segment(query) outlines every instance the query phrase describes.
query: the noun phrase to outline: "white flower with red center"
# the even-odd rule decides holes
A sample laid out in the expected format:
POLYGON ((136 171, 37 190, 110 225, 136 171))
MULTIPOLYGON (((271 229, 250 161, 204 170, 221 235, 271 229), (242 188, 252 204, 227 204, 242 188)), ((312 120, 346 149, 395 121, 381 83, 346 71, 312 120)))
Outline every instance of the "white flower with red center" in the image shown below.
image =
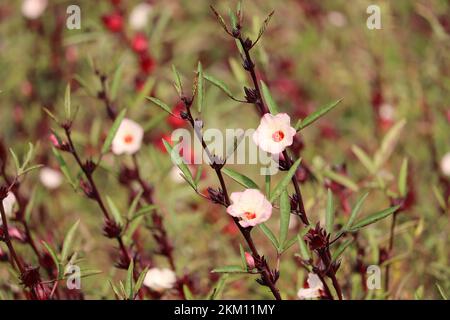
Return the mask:
POLYGON ((260 191, 256 189, 247 189, 242 192, 233 192, 230 197, 232 204, 228 206, 227 213, 234 217, 240 218, 239 224, 243 227, 248 227, 257 225, 266 221, 269 219, 272 213, 272 205, 260 191))
POLYGON ((267 113, 261 118, 260 124, 253 135, 253 140, 257 146, 263 150, 272 154, 278 154, 285 150, 286 147, 290 146, 293 142, 293 138, 296 134, 296 130, 290 124, 290 117, 285 113, 279 113, 275 115, 267 113))
POLYGON ((21 11, 24 16, 29 19, 36 19, 40 17, 46 9, 48 2, 47 0, 24 0, 22 3, 21 11))
POLYGON ((450 178, 450 152, 446 153, 448 154, 445 154, 441 161, 441 169, 444 175, 449 176, 450 178))
POLYGON ((314 273, 309 273, 308 275, 307 284, 306 288, 301 288, 298 292, 297 294, 300 299, 314 299, 319 298, 323 296, 324 290, 323 284, 319 277, 314 273))
POLYGON ((147 271, 143 284, 149 288, 155 291, 161 292, 173 288, 175 284, 177 279, 175 273, 171 269, 165 268, 160 269, 158 268, 152 268, 147 271))
POLYGON ((129 22, 131 29, 135 30, 139 30, 144 29, 147 25, 149 16, 153 9, 153 8, 150 4, 146 3, 141 3, 137 5, 131 10, 131 12, 129 18, 129 22))
MULTIPOLYGON (((13 213, 14 205, 15 205, 17 201, 15 196, 12 192, 8 192, 8 194, 6 198, 4 198, 2 202, 4 210, 6 217, 10 217, 13 213)), ((2 225, 2 222, 0 218, 0 225, 2 225)))
POLYGON ((51 168, 45 167, 47 168, 42 168, 40 171, 40 175, 39 175, 41 183, 47 188, 51 190, 58 188, 61 184, 62 184, 63 180, 62 174, 58 171, 51 168))
POLYGON ((123 119, 112 142, 112 152, 117 155, 124 154, 133 154, 137 152, 140 148, 142 143, 144 132, 143 128, 137 123, 132 120, 128 119, 123 119))

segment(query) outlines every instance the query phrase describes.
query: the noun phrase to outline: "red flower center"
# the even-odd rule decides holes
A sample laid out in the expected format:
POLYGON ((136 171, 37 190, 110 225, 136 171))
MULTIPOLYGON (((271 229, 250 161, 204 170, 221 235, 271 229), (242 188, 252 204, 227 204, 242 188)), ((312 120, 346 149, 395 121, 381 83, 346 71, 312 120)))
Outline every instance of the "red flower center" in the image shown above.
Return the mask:
POLYGON ((131 134, 127 134, 129 135, 125 135, 124 140, 125 143, 128 144, 132 143, 134 138, 133 137, 131 134))
POLYGON ((280 130, 273 133, 272 138, 275 142, 279 142, 283 140, 285 135, 284 134, 284 133, 280 130))
POLYGON ((255 218, 256 218, 256 214, 251 212, 245 212, 244 215, 245 216, 247 220, 251 220, 255 218))

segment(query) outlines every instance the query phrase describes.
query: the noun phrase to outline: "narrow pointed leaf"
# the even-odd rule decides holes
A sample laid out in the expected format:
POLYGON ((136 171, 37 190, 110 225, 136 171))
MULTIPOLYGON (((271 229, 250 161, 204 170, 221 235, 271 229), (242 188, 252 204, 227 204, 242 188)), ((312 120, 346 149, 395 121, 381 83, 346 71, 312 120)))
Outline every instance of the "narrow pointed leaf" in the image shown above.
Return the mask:
POLYGON ((197 86, 197 108, 199 113, 203 112, 202 111, 203 106, 204 102, 204 98, 205 90, 204 85, 203 70, 201 62, 198 63, 197 74, 198 79, 197 86))
POLYGON ((115 222, 119 225, 123 225, 123 221, 122 216, 119 210, 113 201, 109 196, 106 196, 106 200, 111 213, 113 216, 115 222))
POLYGON ((259 189, 258 185, 249 178, 244 175, 237 172, 233 170, 226 168, 222 168, 222 172, 224 173, 235 181, 247 188, 250 189, 259 189))
POLYGON ((309 115, 300 122, 299 127, 294 128, 298 131, 303 129, 310 125, 316 121, 336 107, 343 99, 336 100, 338 101, 333 102, 321 107, 316 111, 309 115))
POLYGON ((263 223, 259 225, 260 228, 266 236, 271 242, 276 249, 277 249, 280 247, 278 241, 273 233, 266 224, 263 223))
POLYGON ((359 186, 348 177, 334 171, 328 169, 324 171, 324 175, 330 179, 346 187, 355 192, 359 190, 359 186))
POLYGON ((75 234, 80 222, 80 220, 78 220, 69 230, 66 235, 63 244, 61 254, 61 261, 63 262, 67 261, 68 256, 72 249, 75 234))
POLYGON ((282 191, 287 187, 293 176, 294 176, 297 169, 300 164, 301 160, 301 158, 299 158, 291 167, 287 173, 283 178, 276 186, 271 193, 270 198, 270 202, 274 201, 280 196, 282 191))
POLYGON ((211 272, 214 273, 247 273, 247 270, 242 268, 241 266, 231 265, 233 266, 226 266, 218 268, 213 269, 211 272))
POLYGON ((111 85, 110 96, 111 100, 113 101, 116 99, 119 86, 122 78, 124 63, 120 63, 114 73, 113 78, 111 85))
POLYGON ((174 151, 172 147, 167 141, 163 139, 163 143, 168 153, 171 157, 173 163, 178 166, 178 167, 182 172, 184 176, 184 177, 193 188, 197 188, 195 183, 191 172, 184 161, 181 157, 178 152, 174 151))
POLYGON ((407 185, 408 165, 408 160, 409 159, 405 158, 402 163, 402 164, 399 175, 398 182, 398 189, 401 197, 405 197, 407 193, 407 185))
POLYGON ((326 217, 326 230, 330 235, 333 231, 334 221, 334 212, 333 195, 331 190, 329 189, 328 188, 327 194, 327 198, 326 217))
POLYGON ((178 94, 179 94, 180 98, 182 96, 183 92, 182 84, 180 75, 175 65, 172 65, 172 69, 174 76, 175 79, 175 83, 174 84, 178 94))
POLYGON ((365 168, 371 173, 375 173, 376 170, 374 162, 370 158, 364 150, 363 150, 359 147, 355 145, 353 145, 351 149, 352 149, 352 151, 365 168))
POLYGON ((115 120, 106 138, 101 150, 102 154, 106 154, 110 149, 113 140, 126 114, 127 110, 128 109, 123 109, 118 115, 115 120))
POLYGON ((352 226, 350 227, 350 231, 353 232, 358 230, 366 226, 374 223, 387 217, 395 212, 400 207, 398 206, 394 206, 381 211, 369 215, 361 220, 357 222, 352 226))
POLYGON ((280 230, 279 245, 280 247, 278 248, 281 253, 287 238, 289 227, 289 222, 291 213, 290 200, 288 193, 285 188, 282 192, 280 198, 280 230))
POLYGON ((279 113, 279 109, 278 106, 272 96, 269 89, 265 83, 261 80, 260 83, 261 83, 262 93, 267 106, 268 107, 271 114, 275 115, 279 113))
POLYGON ((65 90, 65 96, 64 101, 65 113, 66 119, 70 119, 71 117, 71 90, 70 83, 68 83, 65 90))
POLYGON ((212 83, 212 84, 220 89, 230 97, 234 98, 233 97, 232 93, 225 83, 223 81, 216 78, 207 74, 204 74, 204 78, 208 81, 212 83))

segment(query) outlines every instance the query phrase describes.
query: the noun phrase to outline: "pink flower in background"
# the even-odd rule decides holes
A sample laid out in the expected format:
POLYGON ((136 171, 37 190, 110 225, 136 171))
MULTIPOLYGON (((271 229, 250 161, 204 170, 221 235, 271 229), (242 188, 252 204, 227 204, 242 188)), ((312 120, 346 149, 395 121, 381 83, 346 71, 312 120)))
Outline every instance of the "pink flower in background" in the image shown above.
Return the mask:
POLYGON ((234 217, 240 218, 239 224, 243 227, 255 226, 268 220, 272 213, 272 205, 260 191, 256 189, 247 189, 242 192, 233 192, 230 197, 232 204, 227 209, 227 213, 234 217))
MULTIPOLYGON (((17 200, 15 196, 12 192, 9 192, 6 198, 2 199, 4 200, 2 201, 5 213, 6 216, 9 217, 12 215, 14 206, 16 204, 17 200)), ((0 226, 2 223, 1 218, 0 220, 0 226)))
POLYGON ((139 30, 144 29, 147 25, 149 16, 152 10, 152 6, 150 4, 146 3, 140 3, 133 8, 129 16, 129 24, 132 30, 139 30))
POLYGON ((46 9, 48 2, 47 0, 24 0, 22 3, 21 9, 22 13, 26 18, 31 19, 36 19, 40 17, 46 9))
POLYGON ((40 170, 40 175, 39 175, 41 183, 47 188, 51 190, 56 189, 62 184, 63 180, 62 174, 58 171, 50 168, 49 167, 45 167, 40 170))
POLYGON ((297 294, 300 299, 313 299, 320 298, 323 294, 324 289, 323 284, 319 277, 314 273, 309 273, 308 275, 307 284, 307 288, 303 288, 299 290, 297 294))
POLYGON ((124 154, 133 154, 137 152, 140 148, 142 143, 144 132, 143 128, 137 123, 132 120, 128 119, 123 119, 112 142, 112 152, 117 155, 124 154))
POLYGON ((445 154, 441 160, 441 169, 443 173, 443 174, 450 177, 450 152, 449 152, 445 154))
POLYGON ((54 147, 58 148, 60 146, 59 142, 57 138, 54 134, 50 134, 49 139, 53 145, 54 147))
POLYGON ((267 113, 262 118, 260 124, 253 135, 253 140, 257 146, 263 150, 272 154, 278 154, 285 150, 286 147, 292 145, 296 131, 290 124, 290 117, 285 113, 281 113, 274 115, 267 113))
POLYGON ((143 284, 152 290, 160 292, 166 290, 173 288, 176 282, 176 277, 175 273, 171 270, 167 268, 160 269, 158 268, 149 269, 145 277, 143 284))
POLYGON ((135 52, 140 53, 145 52, 148 48, 148 41, 146 36, 142 33, 139 33, 135 34, 131 41, 132 47, 132 48, 135 52))

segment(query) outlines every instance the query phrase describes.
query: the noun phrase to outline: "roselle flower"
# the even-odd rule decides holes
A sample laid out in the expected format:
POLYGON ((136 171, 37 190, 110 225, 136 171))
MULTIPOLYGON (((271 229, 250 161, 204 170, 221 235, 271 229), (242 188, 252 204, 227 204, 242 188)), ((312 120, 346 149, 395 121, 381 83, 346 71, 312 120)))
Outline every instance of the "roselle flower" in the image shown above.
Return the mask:
POLYGON ((302 288, 298 291, 297 296, 301 299, 316 299, 321 297, 324 296, 324 289, 323 284, 319 277, 314 273, 309 273, 308 276, 307 283, 304 288, 302 288))
POLYGON ((261 118, 260 124, 253 135, 253 140, 256 145, 264 151, 274 154, 278 154, 285 150, 286 147, 290 146, 293 142, 293 138, 296 134, 296 130, 290 125, 290 117, 285 113, 281 113, 274 115, 267 113, 261 118))
POLYGON ((449 152, 445 154, 441 160, 441 169, 443 174, 449 177, 450 177, 450 152, 449 152))
POLYGON ((147 271, 143 284, 149 288, 155 291, 160 292, 173 288, 176 282, 176 277, 175 273, 171 270, 167 268, 161 268, 163 269, 156 268, 152 268, 147 271))
POLYGON ((134 7, 131 11, 129 17, 129 24, 131 29, 136 30, 140 30, 145 28, 148 22, 148 19, 151 12, 153 8, 150 4, 146 3, 140 3, 134 7))
POLYGON ((122 121, 113 140, 112 145, 112 152, 117 155, 124 154, 133 154, 137 152, 141 148, 144 132, 143 128, 139 124, 132 120, 126 118, 122 120, 122 121))
POLYGON ((139 62, 141 71, 146 74, 148 75, 149 74, 154 70, 156 63, 153 57, 152 58, 149 54, 145 53, 146 54, 141 54, 140 57, 139 62))
POLYGON ((118 12, 117 12, 102 16, 102 21, 106 28, 112 32, 118 32, 122 31, 123 27, 123 19, 122 15, 118 12))
POLYGON ((148 41, 146 36, 142 33, 136 33, 132 39, 131 44, 132 48, 135 52, 140 53, 145 52, 148 48, 148 41))
POLYGON ((63 177, 61 173, 58 171, 48 167, 44 167, 40 171, 39 177, 42 184, 47 188, 51 190, 56 189, 61 185, 63 181, 63 177))
POLYGON ((47 6, 48 2, 47 0, 24 0, 22 3, 21 9, 23 16, 29 19, 33 20, 38 18, 42 15, 45 10, 47 6))
MULTIPOLYGON (((17 201, 16 197, 15 196, 12 192, 8 192, 7 196, 2 200, 4 210, 7 217, 11 217, 12 216, 14 207, 17 201)), ((0 225, 2 225, 2 222, 0 218, 0 225)))
POLYGON ((240 218, 239 224, 243 227, 255 226, 268 220, 272 213, 272 205, 258 189, 247 189, 242 192, 233 192, 230 197, 232 204, 228 206, 227 213, 234 217, 240 218))

